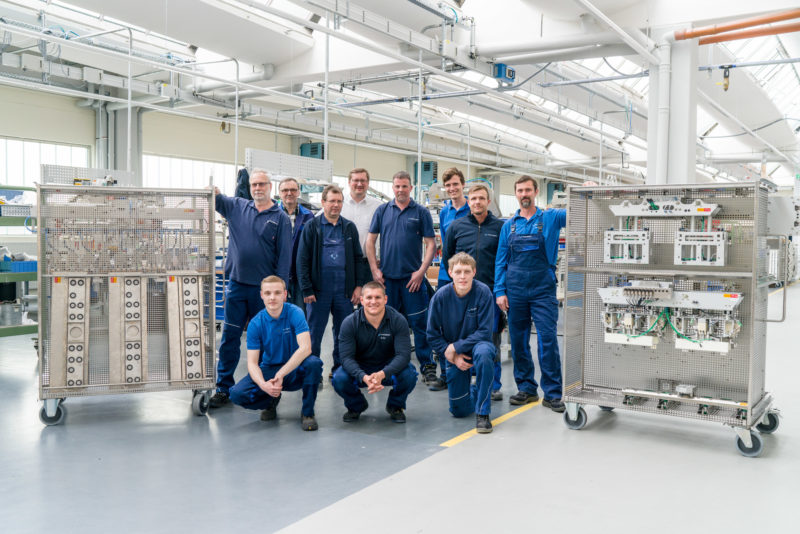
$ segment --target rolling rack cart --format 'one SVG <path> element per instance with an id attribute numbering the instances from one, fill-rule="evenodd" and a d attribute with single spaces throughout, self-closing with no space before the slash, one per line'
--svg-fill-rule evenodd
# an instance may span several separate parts
<path id="1" fill-rule="evenodd" d="M 51 183 L 38 186 L 39 312 L 39 394 L 44 403 L 39 418 L 47 425 L 60 424 L 67 416 L 62 402 L 69 397 L 187 389 L 193 391 L 192 411 L 204 416 L 215 381 L 213 190 L 156 189 Z"/>
<path id="2" fill-rule="evenodd" d="M 571 429 L 581 429 L 588 419 L 582 405 L 597 405 L 603 410 L 620 409 L 722 423 L 735 429 L 737 449 L 745 456 L 759 456 L 764 446 L 760 434 L 773 433 L 779 425 L 779 411 L 773 407 L 773 397 L 765 391 L 766 323 L 783 321 L 786 308 L 785 293 L 782 319 L 767 318 L 768 272 L 767 225 L 768 181 L 741 183 L 668 186 L 572 187 L 569 192 L 567 240 L 567 293 L 565 303 L 564 400 L 566 404 L 565 423 Z"/>

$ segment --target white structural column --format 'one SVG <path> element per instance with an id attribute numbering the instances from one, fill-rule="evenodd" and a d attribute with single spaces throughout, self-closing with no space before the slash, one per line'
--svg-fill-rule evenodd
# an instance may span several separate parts
<path id="1" fill-rule="evenodd" d="M 696 183 L 697 98 L 698 48 L 697 40 L 688 40 L 671 43 L 671 60 L 669 130 L 669 140 L 667 184 Z"/>

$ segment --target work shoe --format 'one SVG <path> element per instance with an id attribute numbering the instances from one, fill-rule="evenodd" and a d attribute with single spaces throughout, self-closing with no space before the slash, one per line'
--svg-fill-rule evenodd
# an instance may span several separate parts
<path id="1" fill-rule="evenodd" d="M 261 411 L 260 420 L 263 421 L 271 421 L 277 419 L 277 413 L 276 406 L 278 405 L 273 405 L 272 407 L 265 409 Z"/>
<path id="2" fill-rule="evenodd" d="M 539 400 L 539 396 L 536 394 L 531 394 L 523 391 L 519 391 L 518 393 L 513 395 L 509 397 L 509 401 L 511 405 L 523 405 L 536 402 Z"/>
<path id="3" fill-rule="evenodd" d="M 348 410 L 342 417 L 343 422 L 349 423 L 350 422 L 354 422 L 358 420 L 359 420 L 361 412 L 354 411 Z"/>
<path id="4" fill-rule="evenodd" d="M 489 415 L 476 415 L 476 429 L 477 433 L 483 433 L 481 434 L 492 433 L 493 427 L 489 417 Z"/>
<path id="5" fill-rule="evenodd" d="M 502 391 L 498 390 L 496 390 L 491 392 L 491 400 L 494 401 L 499 401 L 503 399 L 503 395 Z"/>
<path id="6" fill-rule="evenodd" d="M 301 423 L 301 428 L 305 431 L 314 431 L 318 430 L 318 425 L 316 420 L 314 416 L 302 416 Z"/>
<path id="7" fill-rule="evenodd" d="M 561 413 L 565 411 L 565 405 L 560 398 L 548 400 L 546 399 L 542 401 L 542 406 L 549 408 L 554 412 Z"/>
<path id="8" fill-rule="evenodd" d="M 421 368 L 421 373 L 423 377 L 424 384 L 430 385 L 438 379 L 436 372 L 436 367 L 433 365 L 426 365 Z"/>
<path id="9" fill-rule="evenodd" d="M 209 408 L 218 408 L 223 406 L 230 401 L 229 393 L 221 391 L 217 391 L 209 400 Z"/>
<path id="10" fill-rule="evenodd" d="M 406 423 L 406 417 L 404 413 L 402 408 L 390 407 L 387 406 L 386 409 L 387 413 L 389 413 L 391 420 L 396 423 Z"/>
<path id="11" fill-rule="evenodd" d="M 438 377 L 433 380 L 428 382 L 428 389 L 432 391 L 441 391 L 447 389 L 447 384 L 442 378 Z"/>

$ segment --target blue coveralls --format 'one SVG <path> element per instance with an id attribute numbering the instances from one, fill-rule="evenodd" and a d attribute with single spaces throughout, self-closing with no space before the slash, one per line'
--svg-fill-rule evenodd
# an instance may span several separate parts
<path id="1" fill-rule="evenodd" d="M 216 211 L 228 220 L 230 238 L 225 270 L 231 278 L 226 287 L 223 328 L 219 350 L 217 370 L 217 390 L 226 393 L 234 384 L 234 374 L 241 355 L 241 337 L 247 322 L 265 308 L 259 292 L 261 280 L 270 275 L 278 275 L 288 284 L 291 264 L 291 224 L 289 218 L 277 204 L 266 210 L 259 212 L 252 201 L 221 195 L 216 196 Z"/>
<path id="2" fill-rule="evenodd" d="M 430 345 L 446 360 L 446 372 L 450 411 L 456 417 L 464 417 L 473 413 L 480 415 L 489 415 L 491 407 L 491 392 L 496 349 L 491 339 L 493 322 L 494 300 L 491 290 L 480 281 L 473 280 L 473 287 L 467 295 L 459 297 L 451 283 L 436 293 L 432 299 L 429 313 L 427 334 Z M 452 343 L 456 352 L 471 356 L 473 368 L 463 371 L 443 357 L 447 346 Z M 474 371 L 476 378 L 475 385 L 470 382 Z"/>
<path id="3" fill-rule="evenodd" d="M 298 348 L 297 335 L 309 330 L 302 310 L 293 304 L 285 303 L 283 309 L 277 320 L 270 316 L 266 309 L 258 313 L 249 324 L 247 332 L 247 350 L 260 350 L 261 354 L 259 366 L 264 380 L 271 380 Z M 303 416 L 313 416 L 318 387 L 321 380 L 322 361 L 314 355 L 308 355 L 299 366 L 283 378 L 282 391 L 296 391 L 302 389 L 302 405 L 301 412 Z M 247 409 L 261 410 L 276 406 L 281 399 L 270 396 L 259 387 L 248 374 L 232 387 L 229 392 L 231 401 Z"/>
<path id="4" fill-rule="evenodd" d="M 538 358 L 541 370 L 541 386 L 546 400 L 560 399 L 562 395 L 562 382 L 560 358 L 556 332 L 558 316 L 558 302 L 556 296 L 555 260 L 557 255 L 558 231 L 566 224 L 565 210 L 538 210 L 528 221 L 518 213 L 504 224 L 498 252 L 496 275 L 503 274 L 496 279 L 495 292 L 497 296 L 507 295 L 509 303 L 508 321 L 514 367 L 514 377 L 519 390 L 533 395 L 537 393 L 538 386 L 534 378 L 534 366 L 529 340 L 532 319 L 537 329 Z M 507 262 L 507 272 L 501 272 L 502 262 Z"/>
<path id="5" fill-rule="evenodd" d="M 322 213 L 321 218 L 322 242 L 323 246 L 322 255 L 322 267 L 327 281 L 316 296 L 316 302 L 305 305 L 311 334 L 312 346 L 312 354 L 319 356 L 321 349 L 321 343 L 328 320 L 329 313 L 333 315 L 332 329 L 334 344 L 332 356 L 333 360 L 333 372 L 340 366 L 339 349 L 339 331 L 343 320 L 353 312 L 353 304 L 345 294 L 345 245 L 342 218 L 338 220 L 336 225 L 331 224 Z"/>

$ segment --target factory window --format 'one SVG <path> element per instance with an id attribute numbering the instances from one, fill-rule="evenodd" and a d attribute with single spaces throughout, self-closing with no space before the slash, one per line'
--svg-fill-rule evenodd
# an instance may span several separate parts
<path id="1" fill-rule="evenodd" d="M 40 164 L 51 164 L 81 167 L 89 167 L 90 149 L 85 146 L 49 143 L 22 139 L 0 137 L 0 185 L 8 185 L 33 187 L 35 183 L 40 181 Z"/>
<path id="2" fill-rule="evenodd" d="M 209 185 L 209 178 L 213 176 L 213 184 L 219 188 L 222 193 L 231 196 L 235 193 L 237 173 L 236 167 L 231 164 L 208 161 L 160 156 L 145 154 L 142 161 L 143 179 L 143 186 L 154 188 L 179 188 L 200 189 Z"/>

